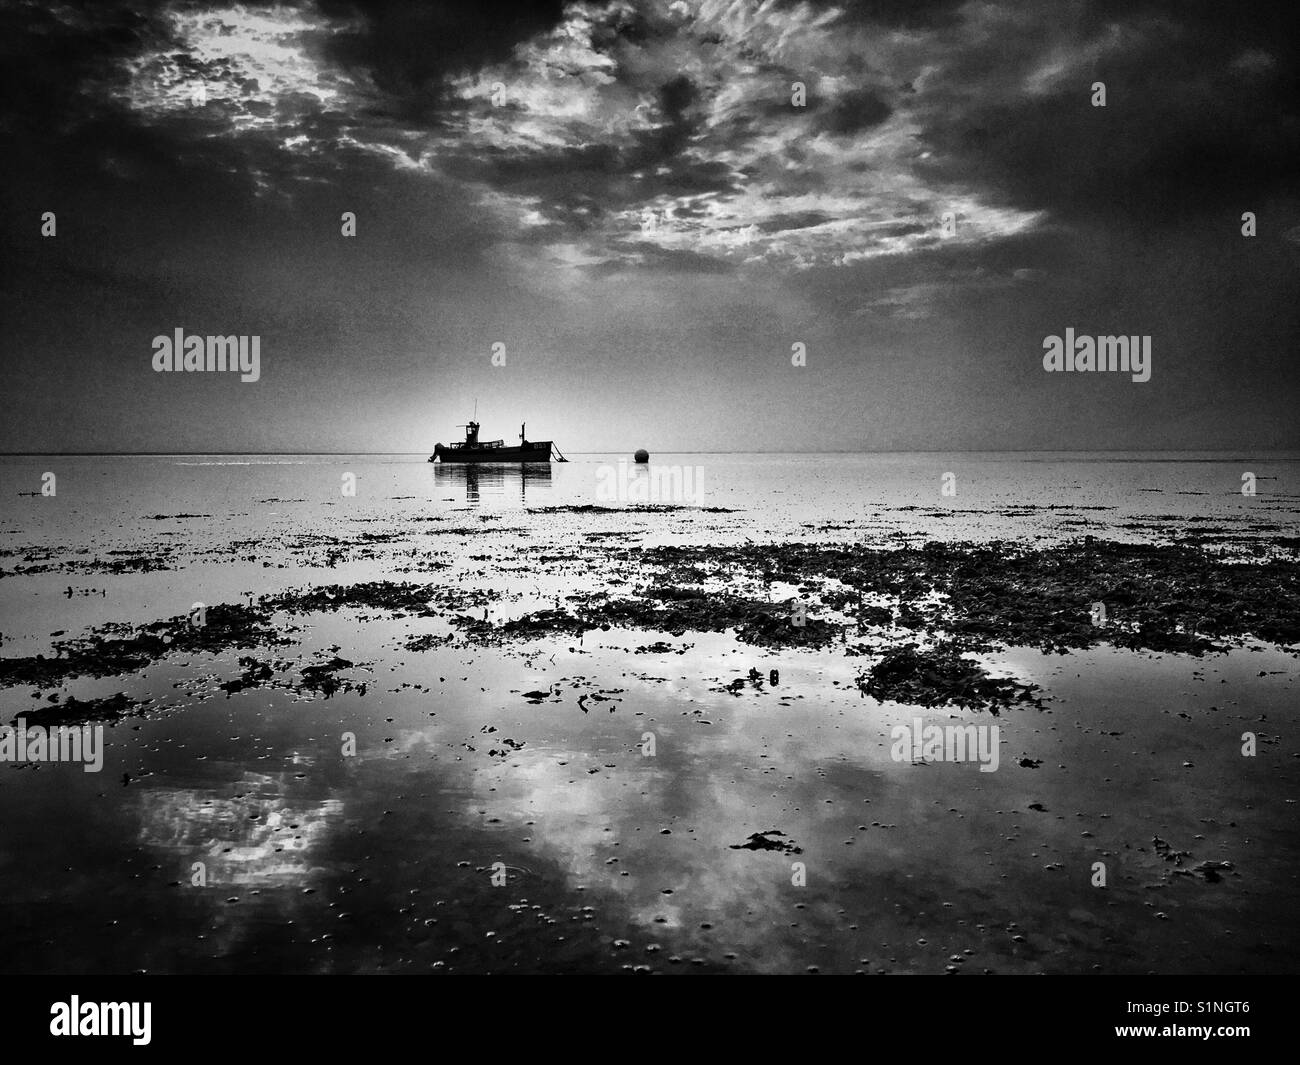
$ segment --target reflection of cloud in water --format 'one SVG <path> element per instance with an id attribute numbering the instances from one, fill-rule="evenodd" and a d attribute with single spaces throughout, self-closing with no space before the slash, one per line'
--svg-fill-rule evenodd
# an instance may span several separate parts
<path id="1" fill-rule="evenodd" d="M 588 758 L 576 751 L 566 755 L 553 750 L 512 758 L 508 772 L 494 782 L 496 794 L 526 813 L 545 813 L 532 828 L 533 839 L 574 883 L 616 892 L 627 900 L 631 920 L 644 927 L 681 928 L 691 923 L 677 897 L 660 894 L 664 888 L 673 888 L 692 910 L 728 907 L 736 897 L 738 880 L 732 859 L 723 856 L 716 862 L 700 862 L 701 847 L 715 847 L 727 857 L 723 837 L 690 818 L 674 817 L 674 837 L 660 836 L 660 830 L 670 819 L 640 795 L 674 793 L 674 804 L 700 811 L 708 800 L 689 797 L 693 785 L 703 783 L 693 774 L 672 774 L 649 759 L 629 773 L 626 763 L 619 769 L 588 773 Z M 478 795 L 466 812 L 475 817 L 483 797 Z M 610 857 L 618 858 L 617 865 L 606 865 Z"/>
<path id="2" fill-rule="evenodd" d="M 544 819 L 538 821 L 533 833 L 576 882 L 589 883 L 595 878 L 607 882 L 610 878 L 604 862 L 609 855 L 596 853 L 623 838 L 615 816 L 629 804 L 626 792 L 629 785 L 641 790 L 664 776 L 656 766 L 639 767 L 634 777 L 602 769 L 601 773 L 587 774 L 589 758 L 582 752 L 564 752 L 552 748 L 512 754 L 505 772 L 491 781 L 496 794 L 527 815 L 544 812 Z M 472 794 L 467 812 L 475 818 L 485 796 Z M 637 798 L 636 816 L 643 816 L 642 801 Z M 614 874 L 615 887 L 623 888 L 620 878 Z"/>
<path id="3" fill-rule="evenodd" d="M 286 774 L 271 776 L 244 772 L 239 798 L 228 797 L 214 789 L 181 788 L 177 789 L 152 788 L 136 793 L 141 822 L 139 838 L 143 845 L 181 855 L 183 882 L 188 883 L 190 861 L 205 862 L 208 885 L 270 885 L 303 882 L 318 866 L 312 861 L 329 829 L 341 819 L 343 803 L 337 799 L 290 801 L 286 794 L 294 778 Z"/>
<path id="4" fill-rule="evenodd" d="M 672 766 L 634 753 L 593 761 L 589 751 L 547 749 L 513 756 L 504 773 L 476 779 L 466 814 L 475 819 L 486 804 L 506 803 L 523 818 L 537 818 L 529 830 L 534 846 L 562 870 L 570 884 L 620 896 L 630 921 L 651 935 L 657 930 L 680 938 L 674 950 L 709 953 L 699 930 L 701 921 L 725 928 L 727 944 L 742 956 L 739 963 L 767 971 L 796 971 L 806 966 L 804 934 L 793 927 L 832 928 L 845 924 L 840 905 L 827 890 L 845 874 L 823 859 L 843 847 L 837 830 L 790 809 L 791 797 L 754 778 L 747 787 L 735 775 L 747 752 L 741 737 L 717 729 L 705 744 L 715 756 L 703 762 L 693 755 Z M 782 826 L 796 834 L 804 854 L 784 855 L 731 849 L 751 832 Z M 810 870 L 810 888 L 793 887 L 791 863 L 803 861 Z M 672 739 L 693 746 L 689 732 L 680 732 Z M 662 744 L 669 730 L 659 729 Z"/>
<path id="5" fill-rule="evenodd" d="M 377 747 L 372 744 L 358 751 L 352 760 L 358 763 L 374 758 L 386 758 L 405 757 L 415 753 L 435 753 L 441 749 L 443 745 L 437 738 L 435 726 L 422 729 L 398 729 L 390 742 L 386 742 Z"/>

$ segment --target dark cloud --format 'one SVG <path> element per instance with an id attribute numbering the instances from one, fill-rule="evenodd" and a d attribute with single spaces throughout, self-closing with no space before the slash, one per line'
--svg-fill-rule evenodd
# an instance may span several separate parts
<path id="1" fill-rule="evenodd" d="M 833 216 L 820 211 L 808 211 L 797 214 L 786 214 L 759 223 L 758 228 L 764 232 L 776 232 L 801 229 L 819 225 L 832 220 Z"/>
<path id="2" fill-rule="evenodd" d="M 968 0 L 780 0 L 783 7 L 795 7 L 807 3 L 816 8 L 841 10 L 844 22 L 911 29 L 932 29 L 951 25 L 960 20 L 960 10 Z"/>
<path id="3" fill-rule="evenodd" d="M 556 26 L 563 15 L 563 0 L 441 0 L 431 3 L 415 0 L 319 0 L 320 11 L 349 25 L 330 39 L 328 54 L 346 67 L 367 71 L 382 90 L 411 105 L 439 98 L 441 82 L 448 76 L 507 59 L 516 45 Z"/>
<path id="4" fill-rule="evenodd" d="M 975 92 L 958 105 L 933 108 L 922 137 L 935 155 L 922 169 L 938 180 L 976 180 L 1021 207 L 1049 209 L 1063 218 L 1112 218 L 1130 225 L 1164 224 L 1238 203 L 1244 208 L 1293 189 L 1300 172 L 1300 114 L 1295 41 L 1300 38 L 1300 5 L 1282 5 L 1262 17 L 1214 4 L 1154 3 L 1096 4 L 1074 27 L 1073 47 L 1080 55 L 1090 48 L 1100 51 L 1094 63 L 1077 65 L 1043 91 L 1010 93 L 997 84 L 984 100 Z M 1106 107 L 1091 106 L 1092 83 L 1105 83 Z"/>
<path id="5" fill-rule="evenodd" d="M 48 7 L 11 4 L 0 7 L 0 135 L 43 143 L 64 135 L 70 127 L 84 119 L 93 102 L 86 99 L 86 86 L 111 84 L 123 78 L 122 60 L 137 54 L 147 42 L 167 39 L 165 29 L 150 11 L 106 0 L 55 4 Z"/>
<path id="6" fill-rule="evenodd" d="M 839 96 L 829 105 L 818 112 L 816 128 L 837 135 L 854 135 L 879 125 L 892 115 L 892 107 L 871 89 L 861 89 L 847 92 Z"/>
<path id="7" fill-rule="evenodd" d="M 671 79 L 659 87 L 659 102 L 664 121 L 652 134 L 653 140 L 662 155 L 669 156 L 676 154 L 686 143 L 697 124 L 697 115 L 693 112 L 699 96 L 696 86 L 688 76 L 682 74 Z"/>
<path id="8" fill-rule="evenodd" d="M 734 191 L 738 180 L 729 166 L 720 162 L 679 155 L 679 144 L 655 130 L 638 135 L 628 146 L 596 143 L 553 149 L 545 152 L 503 149 L 471 151 L 444 161 L 444 168 L 449 174 L 536 200 L 537 209 L 552 221 L 571 227 L 575 233 L 587 231 L 610 212 L 626 211 L 663 198 L 724 194 Z M 549 237 L 559 236 L 558 232 L 547 230 Z"/>

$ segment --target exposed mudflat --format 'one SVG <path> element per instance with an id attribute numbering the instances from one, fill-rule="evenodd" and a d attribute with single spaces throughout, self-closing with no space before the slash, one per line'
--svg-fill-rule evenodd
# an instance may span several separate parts
<path id="1" fill-rule="evenodd" d="M 177 654 L 285 645 L 309 615 L 359 609 L 361 619 L 436 618 L 451 630 L 440 638 L 426 633 L 405 642 L 406 650 L 427 650 L 452 643 L 496 647 L 611 630 L 648 630 L 673 637 L 702 632 L 727 633 L 739 643 L 771 648 L 841 648 L 845 655 L 861 658 L 861 689 L 875 698 L 929 707 L 946 705 L 992 709 L 1023 702 L 1040 706 L 1034 686 L 989 676 L 973 655 L 1022 646 L 1058 654 L 1099 645 L 1200 655 L 1257 640 L 1290 649 L 1300 645 L 1300 560 L 1276 555 L 1260 560 L 1229 560 L 1193 546 L 1123 544 L 1091 538 L 1039 550 L 1004 544 L 929 544 L 921 549 L 872 550 L 856 544 L 659 547 L 641 551 L 613 549 L 538 556 L 540 572 L 602 589 L 554 597 L 558 606 L 524 610 L 528 595 L 498 592 L 480 573 L 460 586 L 389 580 L 315 586 L 206 607 L 202 624 L 184 615 L 123 630 L 116 623 L 52 642 L 52 653 L 0 658 L 0 685 L 50 686 L 74 677 L 123 675 Z M 223 687 L 238 691 L 271 677 L 246 671 Z M 793 591 L 786 600 L 773 599 L 774 583 Z M 303 684 L 314 688 L 321 667 L 315 665 Z"/>
<path id="2" fill-rule="evenodd" d="M 422 512 L 418 499 L 310 521 L 274 508 L 331 509 L 283 490 L 252 495 L 267 513 L 230 524 L 203 499 L 148 505 L 84 543 L 6 544 L 0 678 L 4 723 L 105 726 L 104 772 L 67 764 L 0 765 L 0 923 L 9 971 L 762 971 L 881 972 L 1300 971 L 1300 936 L 1289 916 L 1300 866 L 1300 736 L 1294 722 L 1300 591 L 1296 538 L 1258 530 L 1230 545 L 1174 529 L 1146 542 L 1116 528 L 994 539 L 917 537 L 914 508 L 876 509 L 877 533 L 848 518 L 774 537 L 747 525 L 749 509 L 547 506 L 493 513 Z M 996 768 L 896 749 L 895 726 L 997 726 Z"/>

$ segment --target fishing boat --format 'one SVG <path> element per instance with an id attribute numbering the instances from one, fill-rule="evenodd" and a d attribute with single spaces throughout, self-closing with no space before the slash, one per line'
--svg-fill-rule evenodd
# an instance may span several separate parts
<path id="1" fill-rule="evenodd" d="M 428 462 L 440 461 L 444 463 L 513 463 L 550 462 L 554 451 L 556 461 L 563 462 L 567 461 L 551 441 L 529 441 L 525 435 L 526 423 L 521 426 L 519 446 L 507 446 L 503 440 L 479 441 L 479 422 L 472 420 L 462 427 L 466 429 L 465 440 L 447 445 L 438 442 Z"/>

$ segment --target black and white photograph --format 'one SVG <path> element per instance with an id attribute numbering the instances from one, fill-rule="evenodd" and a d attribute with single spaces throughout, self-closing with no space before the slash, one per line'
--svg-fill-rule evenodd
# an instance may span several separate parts
<path id="1" fill-rule="evenodd" d="M 0 351 L 0 972 L 63 989 L 27 1025 L 42 1038 L 106 1036 L 147 1044 L 147 1014 L 89 998 L 69 977 L 163 977 L 112 986 L 132 1002 L 180 977 L 535 976 L 991 976 L 1224 978 L 1213 1001 L 1153 990 L 1097 1024 L 1113 1044 L 1163 1037 L 1249 1045 L 1251 1017 L 1231 981 L 1300 973 L 1300 687 L 1300 32 L 1300 5 L 1157 0 L 0 0 Z"/>

